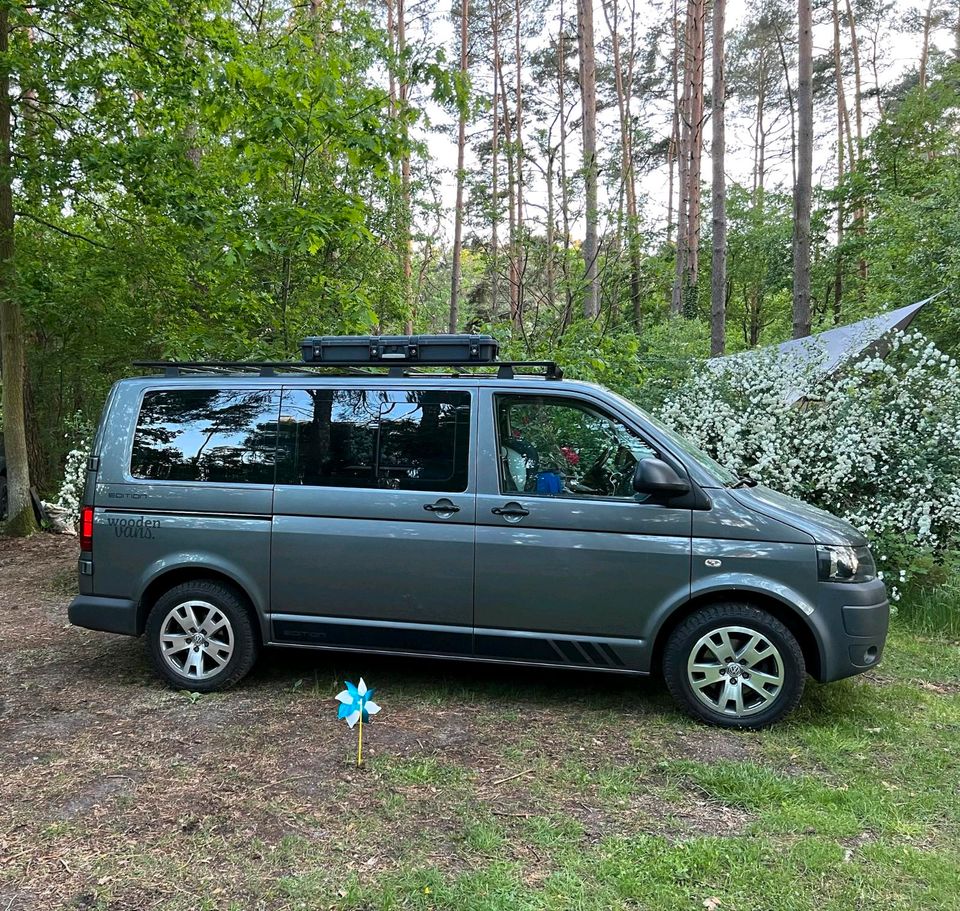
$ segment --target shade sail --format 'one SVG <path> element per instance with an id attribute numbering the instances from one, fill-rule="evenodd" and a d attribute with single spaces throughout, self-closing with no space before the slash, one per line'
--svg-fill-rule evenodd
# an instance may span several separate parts
<path id="1" fill-rule="evenodd" d="M 941 291 L 923 300 L 858 322 L 828 330 L 806 338 L 787 341 L 781 344 L 711 359 L 708 363 L 712 369 L 719 373 L 743 359 L 774 354 L 793 366 L 800 367 L 812 380 L 825 379 L 845 364 L 871 353 L 885 354 L 887 340 L 894 331 L 906 329 L 922 308 L 945 292 Z M 795 388 L 786 396 L 789 402 L 797 401 L 805 396 L 806 390 Z"/>

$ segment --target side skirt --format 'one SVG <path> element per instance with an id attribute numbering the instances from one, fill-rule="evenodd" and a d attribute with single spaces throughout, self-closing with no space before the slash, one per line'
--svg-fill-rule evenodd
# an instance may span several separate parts
<path id="1" fill-rule="evenodd" d="M 550 667 L 562 667 L 634 674 L 647 674 L 648 647 L 645 640 L 566 635 L 562 634 L 348 618 L 282 614 L 269 615 L 272 638 L 267 644 L 332 650 L 433 657 Z"/>

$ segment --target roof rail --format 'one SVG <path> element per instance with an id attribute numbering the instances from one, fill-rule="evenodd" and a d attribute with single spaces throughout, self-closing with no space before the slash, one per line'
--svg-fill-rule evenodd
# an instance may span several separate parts
<path id="1" fill-rule="evenodd" d="M 305 376 L 323 374 L 395 378 L 414 376 L 425 378 L 447 378 L 465 376 L 494 376 L 499 379 L 512 379 L 517 375 L 516 368 L 540 369 L 541 373 L 521 373 L 520 375 L 542 376 L 548 380 L 562 380 L 563 370 L 554 361 L 494 361 L 483 363 L 472 361 L 454 361 L 426 364 L 415 361 L 394 360 L 388 363 L 352 362 L 331 363 L 228 361 L 134 361 L 133 366 L 140 369 L 161 370 L 169 377 L 189 375 L 254 375 L 270 377 L 280 374 Z M 432 368 L 437 367 L 461 368 L 453 373 L 428 372 L 424 367 Z M 496 373 L 477 373 L 478 368 L 496 369 Z"/>

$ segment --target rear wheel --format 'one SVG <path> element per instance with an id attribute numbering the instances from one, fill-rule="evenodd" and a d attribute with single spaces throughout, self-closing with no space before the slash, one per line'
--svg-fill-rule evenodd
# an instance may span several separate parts
<path id="1" fill-rule="evenodd" d="M 233 589 L 218 582 L 199 580 L 178 585 L 159 598 L 149 614 L 146 631 L 151 655 L 156 671 L 175 687 L 198 692 L 208 692 L 232 686 L 245 676 L 255 663 L 259 647 L 259 641 L 249 612 L 240 595 Z"/>
<path id="2" fill-rule="evenodd" d="M 734 728 L 761 728 L 773 724 L 793 709 L 801 698 L 805 675 L 804 659 L 797 640 L 786 626 L 770 614 L 747 604 L 725 603 L 703 608 L 692 615 L 670 634 L 664 653 L 662 670 L 672 696 L 687 712 L 711 724 Z"/>

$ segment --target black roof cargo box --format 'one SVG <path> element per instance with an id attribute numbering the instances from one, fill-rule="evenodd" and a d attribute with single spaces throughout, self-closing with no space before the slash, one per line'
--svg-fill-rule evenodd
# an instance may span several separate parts
<path id="1" fill-rule="evenodd" d="M 314 336 L 306 338 L 301 342 L 302 359 L 306 363 L 341 364 L 372 364 L 395 363 L 428 365 L 471 364 L 495 363 L 499 348 L 498 342 L 489 335 L 441 335 L 379 336 Z"/>

